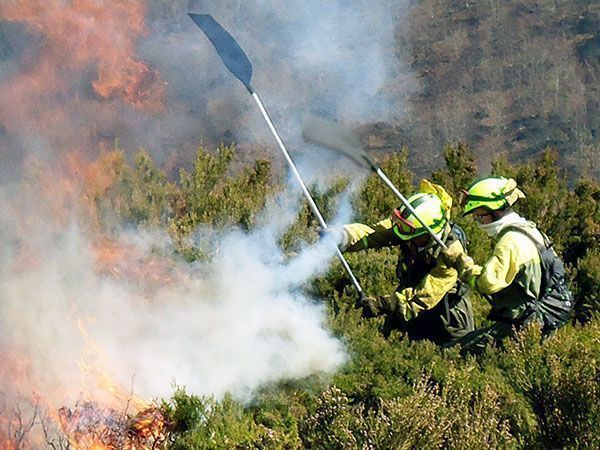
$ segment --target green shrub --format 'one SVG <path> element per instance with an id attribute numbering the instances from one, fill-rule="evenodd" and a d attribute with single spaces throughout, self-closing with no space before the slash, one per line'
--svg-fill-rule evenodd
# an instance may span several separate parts
<path id="1" fill-rule="evenodd" d="M 355 206 L 357 213 L 357 221 L 368 224 L 375 223 L 385 218 L 389 217 L 393 209 L 399 206 L 401 203 L 394 193 L 387 187 L 377 175 L 372 173 L 361 190 L 355 202 Z M 407 162 L 408 152 L 405 148 L 402 152 L 394 153 L 385 158 L 380 164 L 382 169 L 389 178 L 396 186 L 400 192 L 407 196 L 415 190 L 412 184 L 412 176 L 407 167 Z"/>
<path id="2" fill-rule="evenodd" d="M 372 449 L 395 448 L 445 448 L 454 449 L 477 448 L 516 448 L 517 441 L 510 433 L 508 421 L 503 417 L 499 395 L 487 384 L 481 391 L 471 390 L 467 371 L 450 370 L 445 385 L 441 386 L 424 376 L 410 386 L 411 391 L 408 395 L 387 400 L 379 400 L 368 408 L 364 403 L 354 404 L 339 388 L 332 386 L 320 396 L 315 409 L 301 424 L 301 437 L 306 448 L 342 449 L 363 448 Z"/>
<path id="3" fill-rule="evenodd" d="M 590 320 L 593 314 L 600 311 L 600 251 L 597 247 L 590 250 L 579 262 L 577 275 L 575 279 L 578 297 L 576 315 L 580 322 L 586 322 Z"/>
<path id="4" fill-rule="evenodd" d="M 262 428 L 254 422 L 252 416 L 244 410 L 243 406 L 235 401 L 229 396 L 218 402 L 209 397 L 200 398 L 188 395 L 183 390 L 177 390 L 174 395 L 171 402 L 163 404 L 163 410 L 169 421 L 173 423 L 173 437 L 170 448 L 177 449 L 214 449 L 253 448 L 268 435 L 267 430 Z"/>
<path id="5" fill-rule="evenodd" d="M 600 292 L 600 183 L 587 179 L 577 181 L 572 190 L 556 166 L 554 153 L 547 152 L 538 161 L 513 166 L 504 160 L 494 163 L 494 173 L 515 177 L 528 196 L 518 204 L 518 212 L 535 221 L 554 239 L 569 268 L 573 289 L 577 297 L 577 318 L 586 325 L 568 325 L 542 343 L 538 329 L 531 327 L 499 348 L 491 348 L 479 358 L 462 358 L 457 349 L 442 349 L 429 342 L 411 342 L 395 330 L 386 329 L 384 318 L 364 319 L 354 307 L 356 295 L 340 263 L 332 260 L 330 271 L 312 282 L 311 295 L 327 303 L 330 328 L 346 345 L 350 359 L 333 377 L 283 381 L 263 387 L 251 404 L 241 404 L 228 396 L 218 401 L 209 397 L 197 397 L 178 390 L 162 408 L 172 424 L 171 448 L 462 448 L 599 448 L 597 428 L 600 418 L 598 358 L 600 347 L 598 316 Z M 222 146 L 213 154 L 200 149 L 192 172 L 182 171 L 179 182 L 169 182 L 144 151 L 138 154 L 130 167 L 120 152 L 113 152 L 98 162 L 96 182 L 88 194 L 97 204 L 102 226 L 108 229 L 121 222 L 167 228 L 175 240 L 175 250 L 191 261 L 205 255 L 206 250 L 188 239 L 200 225 L 218 229 L 234 226 L 250 231 L 257 223 L 257 216 L 271 195 L 282 188 L 271 176 L 269 162 L 259 161 L 249 167 L 231 168 L 236 159 L 233 147 Z M 431 178 L 447 187 L 454 199 L 453 217 L 469 233 L 469 252 L 478 263 L 490 256 L 492 241 L 477 228 L 470 217 L 461 218 L 457 192 L 476 176 L 475 160 L 466 145 L 446 147 L 446 169 L 435 172 Z M 398 249 L 384 249 L 345 255 L 367 294 L 388 294 L 396 288 L 395 269 Z M 357 220 L 371 224 L 389 216 L 391 209 L 398 206 L 398 200 L 373 173 L 355 199 Z M 317 239 L 316 221 L 306 202 L 302 202 L 297 218 L 282 237 L 281 246 L 290 255 Z M 404 151 L 382 161 L 384 170 L 407 196 L 414 191 Z M 339 179 L 323 192 L 312 189 L 315 200 L 329 221 L 348 182 Z M 473 295 L 477 323 L 483 326 L 489 305 L 481 297 Z"/>
<path id="6" fill-rule="evenodd" d="M 600 446 L 600 438 L 597 432 L 597 428 L 600 418 L 600 371 L 599 367 L 600 343 L 600 328 L 596 322 L 586 327 L 565 327 L 544 342 L 540 342 L 540 329 L 532 326 L 519 335 L 518 339 L 506 342 L 503 351 L 495 351 L 488 355 L 488 364 L 496 365 L 505 372 L 505 376 L 516 391 L 522 393 L 527 399 L 538 420 L 537 432 L 527 437 L 531 446 L 549 448 L 575 447 L 580 448 L 594 448 Z"/>
<path id="7" fill-rule="evenodd" d="M 172 203 L 177 190 L 176 186 L 168 181 L 165 173 L 156 166 L 147 152 L 141 151 L 134 156 L 134 162 L 132 168 L 127 164 L 123 152 L 119 150 L 114 150 L 103 155 L 94 165 L 92 173 L 95 179 L 88 180 L 87 187 L 90 191 L 86 194 L 96 203 L 101 223 L 105 229 L 112 229 L 120 224 L 147 225 L 156 227 L 165 226 L 173 215 Z"/>
<path id="8" fill-rule="evenodd" d="M 219 227 L 226 225 L 235 225 L 247 230 L 254 225 L 256 215 L 264 206 L 267 194 L 273 190 L 271 179 L 271 164 L 267 161 L 257 159 L 252 168 L 244 168 L 232 174 L 230 166 L 236 155 L 235 148 L 221 145 L 215 153 L 209 153 L 199 148 L 192 173 L 180 170 L 180 194 L 177 199 L 177 213 L 176 226 L 181 233 L 188 233 L 192 231 L 200 224 L 207 224 Z"/>

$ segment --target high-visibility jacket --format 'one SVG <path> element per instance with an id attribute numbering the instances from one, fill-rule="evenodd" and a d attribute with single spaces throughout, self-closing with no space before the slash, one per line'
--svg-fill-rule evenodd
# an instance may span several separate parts
<path id="1" fill-rule="evenodd" d="M 522 228 L 542 244 L 544 239 L 533 222 L 523 221 L 520 217 L 515 215 L 519 219 L 515 222 L 507 222 L 503 227 L 499 229 L 496 235 L 500 237 L 494 248 L 492 256 L 481 268 L 481 274 L 475 278 L 473 285 L 478 292 L 491 296 L 492 302 L 491 319 L 509 322 L 514 322 L 522 316 L 530 302 L 535 300 L 539 297 L 541 285 L 541 265 L 539 253 L 534 243 L 525 235 L 518 231 L 510 230 L 503 233 L 502 229 L 509 226 Z"/>
<path id="2" fill-rule="evenodd" d="M 393 224 L 389 218 L 372 226 L 356 223 L 344 226 L 344 236 L 343 241 L 346 252 L 352 252 L 368 249 L 396 246 L 400 247 L 400 253 L 396 272 L 400 282 L 399 289 L 387 300 L 392 313 L 406 321 L 412 320 L 423 313 L 436 307 L 444 297 L 448 293 L 459 288 L 458 274 L 456 269 L 448 266 L 439 258 L 440 248 L 434 244 L 424 249 L 417 248 L 412 241 L 404 241 L 398 238 L 392 231 Z M 456 246 L 458 251 L 464 251 L 460 239 L 451 239 L 446 243 L 451 246 Z M 443 236 L 446 240 L 451 233 L 451 227 L 447 226 Z"/>

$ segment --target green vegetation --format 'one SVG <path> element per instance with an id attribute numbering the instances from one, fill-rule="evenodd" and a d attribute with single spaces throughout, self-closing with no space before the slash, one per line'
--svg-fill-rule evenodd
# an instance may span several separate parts
<path id="1" fill-rule="evenodd" d="M 539 329 L 531 327 L 501 348 L 493 348 L 479 358 L 461 358 L 457 349 L 443 350 L 428 342 L 410 342 L 395 331 L 387 338 L 381 333 L 382 319 L 362 319 L 354 306 L 353 292 L 339 263 L 333 262 L 329 273 L 314 281 L 311 294 L 327 303 L 331 330 L 345 341 L 351 359 L 330 379 L 315 375 L 303 380 L 289 380 L 263 387 L 250 405 L 241 404 L 228 396 L 221 400 L 197 397 L 180 388 L 161 405 L 172 426 L 170 446 L 176 449 L 253 448 L 325 448 L 330 449 L 367 448 L 598 448 L 600 415 L 600 324 L 598 320 L 600 284 L 600 184 L 590 179 L 579 179 L 571 189 L 555 165 L 555 154 L 547 152 L 535 163 L 513 165 L 503 160 L 494 161 L 493 172 L 515 177 L 528 196 L 517 209 L 551 235 L 568 265 L 573 289 L 577 296 L 576 320 L 542 343 Z M 98 163 L 113 176 L 113 183 L 93 198 L 104 211 L 116 211 L 122 220 L 134 224 L 150 224 L 168 229 L 176 244 L 173 251 L 191 260 L 204 257 L 204 250 L 189 243 L 188 237 L 198 226 L 254 228 L 256 216 L 273 193 L 281 189 L 266 161 L 257 161 L 252 167 L 230 170 L 236 155 L 233 148 L 221 147 L 213 154 L 200 149 L 192 171 L 182 171 L 179 183 L 170 183 L 145 153 L 139 154 L 131 168 L 117 152 Z M 396 256 L 393 250 L 347 255 L 366 291 L 379 295 L 395 287 L 394 270 Z M 467 146 L 448 146 L 445 151 L 447 167 L 431 176 L 454 194 L 477 176 L 477 167 Z M 375 221 L 387 215 L 397 201 L 373 175 L 354 199 L 358 220 Z M 315 222 L 305 204 L 281 244 L 290 252 L 303 240 L 316 240 Z M 384 169 L 406 194 L 412 189 L 412 177 L 407 168 L 405 151 L 381 161 Z M 460 218 L 455 210 L 454 217 L 470 233 L 470 250 L 475 259 L 482 262 L 491 249 L 489 239 L 474 227 L 471 218 Z M 314 193 L 326 214 L 332 214 L 337 196 L 347 184 L 341 179 L 329 191 Z M 478 326 L 484 325 L 488 306 L 482 298 L 474 298 Z"/>

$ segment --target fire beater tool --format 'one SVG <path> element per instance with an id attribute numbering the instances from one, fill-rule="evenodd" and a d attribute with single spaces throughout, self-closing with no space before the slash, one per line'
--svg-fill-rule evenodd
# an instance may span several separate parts
<path id="1" fill-rule="evenodd" d="M 247 56 L 235 39 L 209 14 L 196 14 L 190 13 L 189 15 L 212 43 L 219 57 L 230 72 L 241 81 L 257 104 L 261 113 L 268 125 L 271 132 L 284 155 L 307 200 L 312 211 L 317 218 L 323 231 L 328 228 L 326 223 L 308 190 L 285 146 L 274 126 L 262 102 L 251 84 L 252 72 L 252 66 Z M 359 294 L 362 298 L 363 291 L 357 279 L 336 244 L 334 243 L 336 254 Z"/>
<path id="2" fill-rule="evenodd" d="M 306 142 L 318 145 L 332 150 L 348 158 L 361 167 L 375 172 L 384 183 L 388 186 L 407 208 L 421 223 L 439 246 L 445 250 L 448 246 L 434 233 L 432 229 L 419 219 L 418 215 L 412 206 L 387 176 L 376 162 L 372 160 L 364 149 L 363 146 L 355 134 L 349 129 L 337 122 L 314 116 L 310 116 L 305 119 L 303 130 L 303 137 Z"/>

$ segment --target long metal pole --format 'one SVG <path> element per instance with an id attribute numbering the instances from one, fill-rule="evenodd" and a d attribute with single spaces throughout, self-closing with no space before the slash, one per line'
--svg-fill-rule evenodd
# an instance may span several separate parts
<path id="1" fill-rule="evenodd" d="M 311 209 L 317 217 L 322 228 L 327 230 L 327 225 L 314 202 L 283 143 L 258 96 L 251 85 L 252 71 L 252 65 L 247 56 L 234 38 L 209 14 L 197 14 L 189 13 L 190 17 L 200 28 L 210 40 L 226 68 L 237 78 L 241 81 L 256 102 L 279 146 L 283 152 L 309 203 Z M 337 255 L 361 297 L 363 292 L 361 287 L 336 243 L 332 241 Z"/>
<path id="2" fill-rule="evenodd" d="M 313 116 L 309 116 L 305 121 L 303 132 L 303 136 L 306 141 L 315 144 L 331 149 L 347 157 L 357 165 L 366 169 L 370 169 L 377 174 L 402 202 L 406 207 L 422 224 L 438 245 L 444 249 L 448 248 L 435 233 L 431 229 L 431 228 L 421 221 L 418 214 L 406 199 L 381 169 L 377 163 L 371 159 L 363 147 L 359 139 L 351 130 L 344 127 L 340 123 Z"/>
<path id="3" fill-rule="evenodd" d="M 259 108 L 272 133 L 275 138 L 278 145 L 282 151 L 290 167 L 300 186 L 303 193 L 307 200 L 312 211 L 317 218 L 321 226 L 324 230 L 328 228 L 327 224 L 321 214 L 297 169 L 284 144 L 276 130 L 261 100 L 256 92 L 251 92 L 252 96 Z M 360 295 L 363 291 L 358 281 L 354 275 L 346 260 L 337 246 L 335 244 L 336 254 L 351 279 L 352 282 Z"/>

